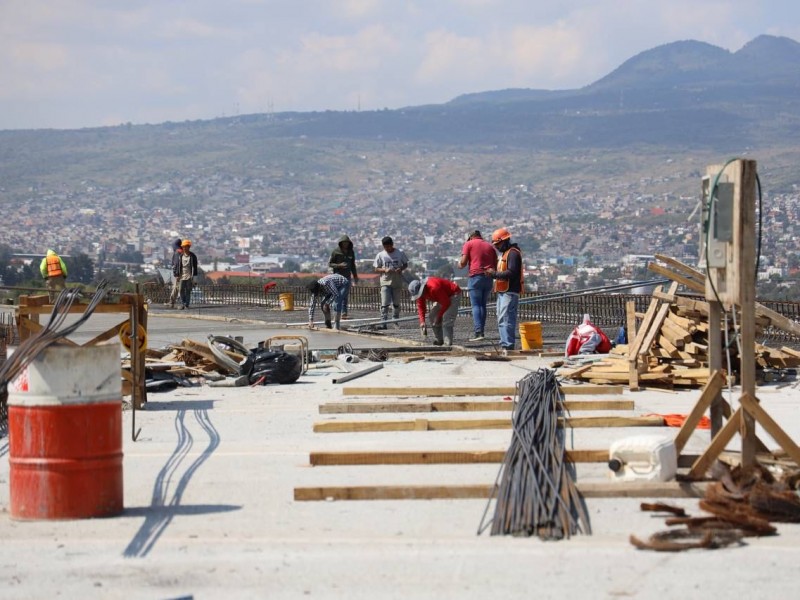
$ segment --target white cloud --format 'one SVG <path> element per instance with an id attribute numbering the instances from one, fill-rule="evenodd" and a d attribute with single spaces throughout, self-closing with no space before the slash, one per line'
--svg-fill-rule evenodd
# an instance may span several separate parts
<path id="1" fill-rule="evenodd" d="M 516 87 L 559 89 L 584 86 L 600 78 L 636 54 L 662 44 L 684 39 L 699 39 L 734 51 L 762 32 L 800 39 L 800 6 L 793 0 L 763 0 L 757 4 L 724 0 L 676 0 L 661 4 L 646 0 L 563 0 L 559 3 L 516 0 L 228 0 L 110 2 L 106 0 L 60 0 L 56 2 L 0 1 L 0 127 L 88 126 L 109 120 L 134 122 L 210 118 L 224 113 L 265 111 L 269 105 L 280 111 L 396 107 L 446 101 L 462 93 Z"/>

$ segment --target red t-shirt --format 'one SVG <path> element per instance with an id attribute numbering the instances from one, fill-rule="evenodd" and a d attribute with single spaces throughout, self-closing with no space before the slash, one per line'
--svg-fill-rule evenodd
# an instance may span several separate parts
<path id="1" fill-rule="evenodd" d="M 452 296 L 460 293 L 461 289 L 458 285 L 451 281 L 446 279 L 433 277 L 427 279 L 423 293 L 417 301 L 417 306 L 420 324 L 424 324 L 426 316 L 426 301 L 436 302 L 440 305 L 439 318 L 440 320 L 445 311 L 450 307 Z"/>
<path id="2" fill-rule="evenodd" d="M 488 242 L 480 238 L 475 238 L 466 242 L 462 248 L 461 254 L 467 257 L 469 262 L 469 276 L 483 274 L 486 267 L 496 268 L 497 262 L 497 254 L 494 247 Z"/>

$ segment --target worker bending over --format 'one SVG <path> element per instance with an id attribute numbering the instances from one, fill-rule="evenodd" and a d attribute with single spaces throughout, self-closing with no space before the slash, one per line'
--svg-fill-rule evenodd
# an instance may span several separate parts
<path id="1" fill-rule="evenodd" d="M 422 334 L 427 336 L 427 324 L 426 317 L 427 301 L 433 302 L 429 318 L 435 337 L 434 345 L 440 345 L 451 346 L 454 338 L 454 325 L 458 310 L 462 290 L 458 285 L 449 280 L 436 277 L 429 277 L 422 280 L 415 280 L 410 283 L 408 289 L 412 300 L 416 301 Z"/>
<path id="2" fill-rule="evenodd" d="M 345 289 L 349 286 L 349 280 L 344 276 L 337 274 L 331 274 L 307 285 L 311 296 L 308 313 L 309 321 L 308 325 L 309 329 L 314 329 L 314 316 L 317 303 L 320 304 L 325 320 L 325 324 L 328 329 L 332 329 L 331 308 L 333 304 L 335 316 L 333 325 L 335 329 L 339 331 Z"/>

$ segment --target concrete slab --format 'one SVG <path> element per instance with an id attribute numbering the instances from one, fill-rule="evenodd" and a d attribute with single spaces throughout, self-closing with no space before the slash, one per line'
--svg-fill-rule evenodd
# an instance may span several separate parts
<path id="1" fill-rule="evenodd" d="M 638 499 L 592 499 L 587 501 L 594 534 L 548 544 L 535 539 L 475 535 L 487 502 L 480 500 L 294 502 L 293 489 L 299 486 L 399 484 L 492 483 L 499 465 L 462 465 L 309 467 L 309 452 L 327 450 L 423 450 L 492 449 L 508 446 L 511 431 L 493 430 L 333 434 L 313 434 L 312 423 L 326 419 L 352 419 L 354 415 L 319 415 L 319 403 L 355 400 L 342 397 L 342 386 L 332 383 L 332 370 L 313 369 L 293 385 L 237 388 L 191 387 L 150 395 L 147 410 L 136 413 L 139 440 L 131 441 L 131 412 L 124 413 L 125 514 L 117 518 L 75 521 L 18 522 L 8 517 L 9 461 L 0 459 L 0 575 L 3 598 L 81 597 L 86 598 L 406 598 L 704 598 L 746 594 L 750 598 L 791 597 L 793 571 L 800 557 L 800 525 L 780 524 L 778 537 L 748 540 L 745 546 L 725 550 L 664 554 L 637 551 L 627 542 L 630 533 L 642 538 L 665 527 L 662 519 L 640 511 Z M 526 374 L 518 365 L 449 357 L 442 361 L 388 362 L 383 369 L 357 380 L 362 385 L 424 386 L 445 385 L 512 385 Z M 256 342 L 269 331 L 240 323 L 160 318 L 151 319 L 151 339 L 169 343 L 215 331 L 245 335 L 246 344 Z M 795 386 L 761 388 L 758 394 L 765 406 L 795 439 L 800 439 L 800 423 L 795 417 L 800 394 Z M 688 412 L 699 391 L 623 393 L 635 402 L 634 414 Z M 575 448 L 599 448 L 638 430 L 576 430 L 569 436 Z M 581 465 L 579 478 L 604 478 L 603 465 Z M 708 433 L 695 433 L 690 447 L 703 449 Z M 521 361 L 531 370 L 546 365 L 548 358 Z M 671 500 L 696 514 L 697 500 Z M 339 335 L 322 332 L 313 344 L 327 344 Z M 7 438 L 1 438 L 0 456 L 8 456 Z M 361 418 L 387 418 L 383 415 L 357 415 Z"/>

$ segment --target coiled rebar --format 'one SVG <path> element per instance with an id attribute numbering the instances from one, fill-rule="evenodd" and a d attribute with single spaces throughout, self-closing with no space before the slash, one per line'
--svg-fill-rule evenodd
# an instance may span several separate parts
<path id="1" fill-rule="evenodd" d="M 499 471 L 492 494 L 484 512 L 478 532 L 482 533 L 491 524 L 491 535 L 535 535 L 544 540 L 559 540 L 578 533 L 591 534 L 591 528 L 583 500 L 575 486 L 575 467 L 566 457 L 564 428 L 559 427 L 559 418 L 564 411 L 563 396 L 553 370 L 540 369 L 529 374 L 517 383 L 517 394 L 512 420 L 513 432 L 511 442 Z M 487 516 L 492 501 L 496 502 L 493 518 L 487 523 Z"/>

